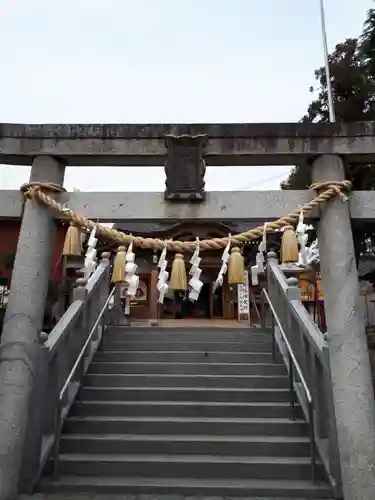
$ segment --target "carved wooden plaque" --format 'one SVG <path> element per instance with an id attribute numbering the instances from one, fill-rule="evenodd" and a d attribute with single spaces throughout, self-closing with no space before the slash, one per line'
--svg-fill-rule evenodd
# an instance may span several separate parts
<path id="1" fill-rule="evenodd" d="M 203 157 L 203 150 L 206 139 L 206 135 L 203 134 L 194 136 L 188 135 L 175 136 L 171 135 L 166 135 L 167 158 L 165 165 L 166 182 L 165 199 L 172 201 L 200 201 L 204 200 L 205 194 L 205 183 L 204 179 L 206 167 Z"/>

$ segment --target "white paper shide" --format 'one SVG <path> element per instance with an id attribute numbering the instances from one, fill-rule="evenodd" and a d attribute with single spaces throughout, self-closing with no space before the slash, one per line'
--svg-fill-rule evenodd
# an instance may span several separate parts
<path id="1" fill-rule="evenodd" d="M 213 287 L 213 291 L 222 286 L 225 274 L 227 273 L 229 257 L 230 248 L 231 244 L 231 235 L 229 235 L 227 244 L 225 248 L 221 259 L 222 263 L 221 268 L 219 272 L 216 280 L 214 283 Z"/>
<path id="2" fill-rule="evenodd" d="M 188 283 L 189 287 L 189 298 L 192 302 L 198 300 L 201 289 L 202 289 L 203 283 L 200 279 L 200 274 L 201 276 L 202 271 L 199 267 L 201 260 L 199 256 L 199 240 L 197 237 L 196 243 L 196 247 L 194 252 L 190 260 L 191 266 L 189 273 L 190 278 Z"/>
<path id="3" fill-rule="evenodd" d="M 267 223 L 264 224 L 262 240 L 258 247 L 258 251 L 256 257 L 256 264 L 251 267 L 251 277 L 252 285 L 255 286 L 259 284 L 258 275 L 264 273 L 264 267 L 265 259 L 264 254 L 267 249 Z"/>
<path id="4" fill-rule="evenodd" d="M 84 266 L 84 278 L 89 279 L 92 274 L 95 270 L 97 265 L 97 260 L 96 256 L 97 256 L 96 246 L 98 241 L 96 237 L 96 227 L 94 227 L 91 232 L 87 245 L 87 250 L 85 255 Z"/>
<path id="5" fill-rule="evenodd" d="M 306 224 L 304 224 L 304 216 L 303 211 L 301 208 L 298 222 L 296 230 L 296 235 L 299 246 L 299 265 L 304 266 L 304 267 L 308 265 L 309 257 L 309 251 L 306 246 L 308 235 L 306 232 Z"/>
<path id="6" fill-rule="evenodd" d="M 139 278 L 136 273 L 138 267 L 135 263 L 135 255 L 133 251 L 133 244 L 131 240 L 126 254 L 125 273 L 125 280 L 128 286 L 127 291 L 127 295 L 131 298 L 135 296 L 139 285 Z"/>
<path id="7" fill-rule="evenodd" d="M 169 288 L 167 282 L 169 277 L 169 273 L 167 271 L 168 262 L 166 258 L 167 252 L 166 246 L 165 245 L 160 256 L 158 264 L 159 271 L 158 278 L 157 286 L 158 294 L 158 303 L 162 304 L 164 302 L 164 298 Z"/>

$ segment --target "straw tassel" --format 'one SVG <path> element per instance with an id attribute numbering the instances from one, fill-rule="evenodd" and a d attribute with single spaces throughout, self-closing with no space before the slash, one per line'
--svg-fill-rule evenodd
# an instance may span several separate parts
<path id="1" fill-rule="evenodd" d="M 287 225 L 284 230 L 282 238 L 281 247 L 281 260 L 283 264 L 290 263 L 297 263 L 299 259 L 299 251 L 297 238 L 293 226 Z"/>
<path id="2" fill-rule="evenodd" d="M 112 280 L 111 278 L 112 283 L 120 283 L 125 281 L 125 274 L 126 254 L 126 250 L 124 246 L 119 246 L 117 252 L 114 262 L 112 276 Z"/>
<path id="3" fill-rule="evenodd" d="M 240 249 L 237 246 L 231 249 L 231 254 L 229 259 L 228 268 L 228 283 L 231 285 L 244 284 L 244 273 L 245 269 L 244 262 L 244 258 L 241 253 Z"/>
<path id="4" fill-rule="evenodd" d="M 171 287 L 174 291 L 187 291 L 187 277 L 185 263 L 183 254 L 177 253 L 175 256 L 172 266 L 171 277 L 170 283 Z"/>
<path id="5" fill-rule="evenodd" d="M 62 255 L 65 256 L 81 256 L 82 252 L 82 241 L 81 232 L 79 228 L 73 223 L 71 223 L 68 228 L 65 237 Z"/>

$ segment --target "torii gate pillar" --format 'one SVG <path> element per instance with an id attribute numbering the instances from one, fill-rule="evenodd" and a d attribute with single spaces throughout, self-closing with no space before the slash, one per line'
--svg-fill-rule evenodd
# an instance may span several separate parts
<path id="1" fill-rule="evenodd" d="M 0 447 L 5 454 L 0 456 L 0 499 L 12 500 L 17 497 L 17 490 L 21 472 L 28 413 L 29 401 L 34 379 L 36 353 L 42 327 L 55 232 L 53 214 L 33 200 L 26 200 L 19 237 L 11 284 L 11 292 L 5 316 L 0 361 Z M 55 158 L 44 156 L 35 158 L 31 170 L 30 181 L 51 182 L 63 184 L 65 169 Z"/>
<path id="2" fill-rule="evenodd" d="M 350 500 L 370 500 L 374 498 L 375 484 L 375 408 L 370 365 L 363 315 L 361 315 L 359 304 L 359 287 L 349 209 L 349 204 L 337 199 L 329 202 L 322 210 L 317 229 L 325 304 L 333 395 L 336 418 L 344 498 Z M 335 155 L 325 155 L 319 157 L 313 164 L 313 181 L 341 181 L 345 179 L 343 160 Z"/>

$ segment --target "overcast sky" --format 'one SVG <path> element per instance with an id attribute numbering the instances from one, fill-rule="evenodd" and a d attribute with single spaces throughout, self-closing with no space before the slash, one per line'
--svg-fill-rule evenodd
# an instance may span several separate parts
<path id="1" fill-rule="evenodd" d="M 284 122 L 298 121 L 304 113 L 311 99 L 309 87 L 314 84 L 314 69 L 323 64 L 318 0 L 0 0 L 0 121 L 26 123 L 93 123 Z M 161 168 L 106 168 L 67 168 L 66 183 L 67 189 L 121 191 L 164 191 L 164 175 Z M 235 168 L 208 168 L 206 184 L 208 190 L 276 189 L 289 170 L 285 167 Z M 367 11 L 372 5 L 372 0 L 325 0 L 328 36 L 330 49 L 338 42 L 359 35 Z M 29 168 L 3 166 L 0 170 L 0 188 L 15 189 L 28 179 Z"/>

